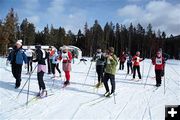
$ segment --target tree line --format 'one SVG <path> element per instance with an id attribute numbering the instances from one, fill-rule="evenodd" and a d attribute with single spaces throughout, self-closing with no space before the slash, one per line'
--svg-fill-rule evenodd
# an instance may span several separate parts
<path id="1" fill-rule="evenodd" d="M 0 49 L 0 54 L 3 55 L 7 53 L 8 47 L 12 47 L 18 39 L 22 39 L 24 45 L 34 45 L 38 44 L 45 45 L 54 46 L 58 48 L 63 45 L 73 45 L 79 47 L 83 52 L 83 56 L 92 56 L 96 49 L 100 48 L 104 50 L 110 46 L 113 46 L 115 49 L 115 54 L 118 55 L 123 51 L 129 51 L 134 55 L 137 50 L 141 52 L 144 57 L 152 57 L 156 51 L 161 47 L 164 52 L 177 59 L 180 59 L 180 36 L 173 36 L 167 37 L 165 32 L 160 30 L 159 29 L 156 33 L 153 29 L 152 25 L 150 23 L 145 29 L 140 23 L 135 26 L 131 23 L 128 27 L 122 24 L 116 23 L 115 25 L 111 22 L 107 22 L 103 28 L 96 19 L 93 25 L 90 28 L 86 22 L 83 30 L 79 30 L 77 34 L 75 34 L 70 30 L 66 32 L 65 28 L 61 27 L 55 29 L 53 25 L 46 25 L 42 31 L 35 32 L 35 27 L 36 27 L 33 23 L 29 22 L 27 18 L 24 19 L 21 24 L 18 21 L 18 16 L 12 7 L 4 20 L 0 20 L 0 42 L 1 40 Z"/>

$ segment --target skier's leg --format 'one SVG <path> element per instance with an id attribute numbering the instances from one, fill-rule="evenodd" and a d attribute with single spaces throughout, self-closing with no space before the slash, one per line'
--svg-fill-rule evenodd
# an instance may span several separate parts
<path id="1" fill-rule="evenodd" d="M 30 58 L 28 56 L 27 59 L 28 60 L 27 63 L 27 75 L 29 72 L 30 62 Z"/>
<path id="2" fill-rule="evenodd" d="M 16 79 L 16 68 L 15 64 L 12 64 L 11 69 L 12 69 L 12 73 L 15 79 Z"/>
<path id="3" fill-rule="evenodd" d="M 100 66 L 98 65 L 96 65 L 96 70 L 98 77 L 98 83 L 100 83 L 101 76 L 100 73 Z"/>
<path id="4" fill-rule="evenodd" d="M 130 64 L 131 71 L 131 75 L 133 73 L 132 62 Z"/>
<path id="5" fill-rule="evenodd" d="M 45 84 L 43 80 L 44 73 L 45 72 L 42 71 L 38 72 L 38 82 L 40 91 L 42 88 L 43 90 L 46 89 Z"/>
<path id="6" fill-rule="evenodd" d="M 30 65 L 30 69 L 31 67 L 30 71 L 31 73 L 33 68 L 32 65 L 32 58 L 31 56 Z"/>
<path id="7" fill-rule="evenodd" d="M 135 78 L 136 74 L 136 66 L 133 66 L 133 80 Z"/>
<path id="8" fill-rule="evenodd" d="M 107 93 L 108 91 L 109 93 L 109 88 L 108 83 L 109 75 L 106 73 L 105 73 L 103 82 Z"/>
<path id="9" fill-rule="evenodd" d="M 16 65 L 16 87 L 19 87 L 21 83 L 21 75 L 22 69 L 22 65 Z"/>
<path id="10" fill-rule="evenodd" d="M 127 65 L 127 74 L 129 74 L 129 67 L 130 67 L 128 62 Z"/>
<path id="11" fill-rule="evenodd" d="M 122 64 L 122 70 L 124 70 L 124 61 Z"/>
<path id="12" fill-rule="evenodd" d="M 59 68 L 59 63 L 57 63 L 56 66 L 56 68 L 59 73 L 60 75 L 61 73 L 61 72 Z"/>
<path id="13" fill-rule="evenodd" d="M 140 66 L 137 66 L 138 75 L 139 79 L 141 79 Z"/>
<path id="14" fill-rule="evenodd" d="M 70 81 L 70 71 L 65 71 L 65 73 L 66 81 Z"/>
<path id="15" fill-rule="evenodd" d="M 55 77 L 55 64 L 53 64 L 51 65 L 52 69 L 52 72 Z"/>
<path id="16" fill-rule="evenodd" d="M 110 75 L 110 80 L 112 88 L 111 90 L 111 94 L 115 92 L 115 76 L 114 75 Z"/>

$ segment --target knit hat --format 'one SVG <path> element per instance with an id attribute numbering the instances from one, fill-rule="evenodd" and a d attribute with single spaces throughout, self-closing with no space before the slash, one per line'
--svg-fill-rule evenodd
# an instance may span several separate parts
<path id="1" fill-rule="evenodd" d="M 22 47 L 22 40 L 19 40 L 15 43 L 21 45 Z"/>
<path id="2" fill-rule="evenodd" d="M 114 48 L 113 47 L 109 47 L 108 49 L 110 53 L 114 53 Z"/>

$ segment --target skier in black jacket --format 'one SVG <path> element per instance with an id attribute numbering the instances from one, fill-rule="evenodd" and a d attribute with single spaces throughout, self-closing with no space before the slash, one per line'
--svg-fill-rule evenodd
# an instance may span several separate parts
<path id="1" fill-rule="evenodd" d="M 38 46 L 34 46 L 36 47 L 36 52 L 35 50 L 36 55 L 36 59 L 32 61 L 34 62 L 38 62 L 37 69 L 37 75 L 39 87 L 39 92 L 37 96 L 43 97 L 47 96 L 47 92 L 45 84 L 43 78 L 44 74 L 46 71 L 46 65 L 45 61 L 47 58 L 48 57 L 47 52 L 46 53 L 43 49 L 42 50 L 40 45 L 36 45 Z"/>

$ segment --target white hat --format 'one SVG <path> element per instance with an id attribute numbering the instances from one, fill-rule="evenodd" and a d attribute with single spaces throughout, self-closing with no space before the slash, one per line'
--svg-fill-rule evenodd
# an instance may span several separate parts
<path id="1" fill-rule="evenodd" d="M 68 46 L 65 46 L 64 44 L 63 49 L 64 50 L 68 49 Z"/>
<path id="2" fill-rule="evenodd" d="M 18 44 L 22 46 L 22 39 L 21 41 L 19 40 L 15 43 Z"/>

